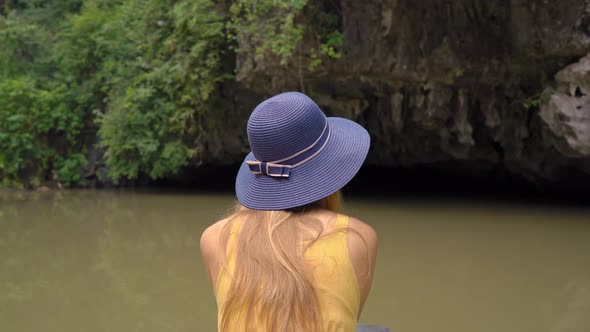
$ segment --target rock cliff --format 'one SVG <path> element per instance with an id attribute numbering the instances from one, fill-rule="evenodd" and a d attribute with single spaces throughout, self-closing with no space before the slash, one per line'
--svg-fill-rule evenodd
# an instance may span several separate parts
<path id="1" fill-rule="evenodd" d="M 364 125 L 372 135 L 372 147 L 368 160 L 368 164 L 398 167 L 428 166 L 433 169 L 444 168 L 452 172 L 491 176 L 498 174 L 516 175 L 536 184 L 590 182 L 590 40 L 590 1 L 578 0 L 546 1 L 522 0 L 500 0 L 488 1 L 466 0 L 448 1 L 372 0 L 366 1 L 342 0 L 331 7 L 339 18 L 344 40 L 341 58 L 331 60 L 314 71 L 303 70 L 296 59 L 310 56 L 301 50 L 287 66 L 265 59 L 240 81 L 224 83 L 218 118 L 205 126 L 208 134 L 203 146 L 204 161 L 214 164 L 239 162 L 248 149 L 245 127 L 248 114 L 258 102 L 276 93 L 289 90 L 302 90 L 316 100 L 328 115 L 350 118 Z M 303 44 L 313 42 L 313 29 L 307 29 Z"/>

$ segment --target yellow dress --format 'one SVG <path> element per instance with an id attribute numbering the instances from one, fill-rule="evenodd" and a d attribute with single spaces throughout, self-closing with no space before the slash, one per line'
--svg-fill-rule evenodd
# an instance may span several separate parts
<path id="1" fill-rule="evenodd" d="M 357 321 L 360 304 L 360 290 L 354 269 L 351 262 L 348 250 L 347 235 L 345 231 L 339 231 L 321 238 L 308 248 L 304 254 L 306 261 L 312 272 L 313 283 L 317 293 L 323 325 L 322 332 L 355 332 Z M 218 275 L 216 296 L 218 311 L 218 326 L 220 326 L 220 309 L 224 302 L 231 283 L 231 277 L 223 268 Z M 235 267 L 235 247 L 240 231 L 232 228 L 227 245 L 227 260 L 230 271 Z M 348 216 L 338 215 L 337 220 L 337 228 L 348 228 Z M 237 322 L 239 326 L 235 326 L 235 331 L 244 331 L 245 322 Z M 259 332 L 268 332 L 260 329 Z"/>

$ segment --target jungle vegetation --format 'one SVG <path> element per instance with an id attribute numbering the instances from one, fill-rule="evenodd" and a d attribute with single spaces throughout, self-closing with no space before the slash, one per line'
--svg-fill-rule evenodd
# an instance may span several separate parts
<path id="1" fill-rule="evenodd" d="M 299 19 L 304 11 L 315 10 L 306 0 L 281 1 L 269 0 L 220 2 L 203 0 L 0 0 L 0 186 L 34 187 L 49 181 L 69 186 L 78 184 L 88 163 L 86 132 L 95 132 L 98 146 L 102 149 L 108 170 L 107 177 L 114 181 L 144 177 L 155 179 L 164 177 L 199 159 L 198 139 L 203 119 L 213 116 L 220 84 L 227 80 L 236 80 L 238 75 L 247 75 L 257 61 L 263 61 L 266 56 L 279 57 L 281 64 L 288 64 L 307 27 Z M 306 70 L 315 70 L 324 58 L 338 58 L 343 39 L 338 29 L 338 17 L 324 15 L 321 45 L 306 66 Z M 246 55 L 243 63 L 236 68 L 235 54 Z"/>

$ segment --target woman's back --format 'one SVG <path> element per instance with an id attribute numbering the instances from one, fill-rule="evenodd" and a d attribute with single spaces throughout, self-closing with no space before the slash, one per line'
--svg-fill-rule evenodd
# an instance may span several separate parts
<path id="1" fill-rule="evenodd" d="M 252 111 L 246 128 L 251 151 L 244 159 L 236 175 L 235 191 L 239 206 L 230 217 L 211 226 L 202 236 L 201 247 L 205 263 L 217 294 L 220 331 L 354 331 L 356 321 L 370 288 L 375 260 L 377 239 L 371 227 L 354 219 L 338 215 L 340 191 L 356 174 L 366 158 L 370 144 L 370 136 L 362 126 L 348 119 L 326 116 L 315 102 L 300 92 L 285 92 L 265 100 Z"/>
<path id="2" fill-rule="evenodd" d="M 304 245 L 319 235 L 318 239 L 306 249 L 303 255 L 318 303 L 322 331 L 354 331 L 358 317 L 370 289 L 376 253 L 377 239 L 371 227 L 353 218 L 325 210 L 314 213 L 313 217 L 322 223 L 322 234 L 314 234 L 313 230 L 300 227 L 301 232 L 308 234 L 308 239 L 303 241 Z M 228 295 L 237 258 L 237 249 L 243 224 L 246 220 L 237 220 L 231 226 L 231 231 L 225 242 L 226 257 L 206 257 L 207 252 L 214 256 L 225 251 L 220 246 L 221 229 L 227 221 L 222 221 L 208 229 L 204 234 L 202 240 L 202 250 L 214 285 L 219 313 L 218 318 L 222 317 L 222 311 Z M 242 331 L 251 330 L 264 331 L 262 323 L 250 321 L 248 329 L 246 320 L 248 315 L 244 310 L 236 315 L 242 318 L 232 321 L 231 331 Z M 226 258 L 227 268 L 223 269 L 221 264 L 214 262 L 220 262 Z"/>

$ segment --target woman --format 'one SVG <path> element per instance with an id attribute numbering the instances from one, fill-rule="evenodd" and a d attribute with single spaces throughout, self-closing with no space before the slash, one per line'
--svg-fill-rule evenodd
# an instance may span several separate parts
<path id="1" fill-rule="evenodd" d="M 236 181 L 236 193 L 239 203 L 229 216 L 206 229 L 201 238 L 201 252 L 215 292 L 218 308 L 218 331 L 353 331 L 371 287 L 377 250 L 377 236 L 370 226 L 354 218 L 340 214 L 340 189 L 352 179 L 361 166 L 368 152 L 370 141 L 367 131 L 355 122 L 341 118 L 328 118 L 310 98 L 301 93 L 286 92 L 265 100 L 255 108 L 249 119 L 247 127 L 248 137 L 252 152 L 247 155 L 238 173 Z"/>

